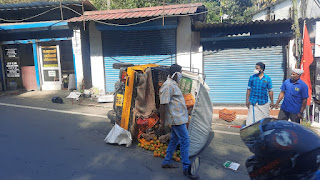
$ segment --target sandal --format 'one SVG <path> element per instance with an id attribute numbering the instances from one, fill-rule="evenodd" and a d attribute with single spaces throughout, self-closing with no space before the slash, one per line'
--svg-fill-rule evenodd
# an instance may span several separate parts
<path id="1" fill-rule="evenodd" d="M 162 164 L 161 167 L 164 168 L 178 168 L 178 166 L 173 164 Z"/>

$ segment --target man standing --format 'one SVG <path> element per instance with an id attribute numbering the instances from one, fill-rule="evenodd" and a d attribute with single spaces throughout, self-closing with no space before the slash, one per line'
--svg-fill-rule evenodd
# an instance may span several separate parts
<path id="1" fill-rule="evenodd" d="M 308 96 L 308 86 L 300 79 L 301 73 L 302 75 L 304 71 L 301 69 L 294 69 L 291 75 L 291 79 L 287 79 L 282 85 L 281 88 L 281 92 L 275 105 L 275 108 L 278 108 L 279 104 L 284 97 L 284 100 L 281 106 L 280 111 L 278 117 L 279 120 L 287 120 L 290 118 L 292 122 L 300 123 L 300 119 L 301 119 L 306 106 Z"/>
<path id="2" fill-rule="evenodd" d="M 274 105 L 273 102 L 273 97 L 272 82 L 270 77 L 265 74 L 264 73 L 265 68 L 265 64 L 261 62 L 257 62 L 255 67 L 254 74 L 255 75 L 250 76 L 246 95 L 246 106 L 249 108 L 247 117 L 246 126 L 250 125 L 255 122 L 265 118 L 269 118 L 269 111 L 268 94 L 271 101 L 270 106 L 272 109 Z"/>
<path id="3" fill-rule="evenodd" d="M 177 145 L 180 143 L 180 147 L 181 159 L 183 166 L 183 174 L 188 177 L 192 179 L 198 178 L 198 175 L 193 175 L 190 173 L 189 148 L 189 142 L 190 142 L 188 133 L 186 123 L 188 123 L 188 113 L 184 98 L 178 84 L 182 76 L 181 71 L 182 67 L 174 63 L 169 70 L 170 78 L 169 76 L 160 89 L 160 123 L 161 121 L 160 128 L 163 129 L 165 125 L 171 125 L 171 137 L 166 153 L 167 154 L 162 164 L 162 168 L 177 168 L 177 166 L 173 164 L 171 160 Z"/>

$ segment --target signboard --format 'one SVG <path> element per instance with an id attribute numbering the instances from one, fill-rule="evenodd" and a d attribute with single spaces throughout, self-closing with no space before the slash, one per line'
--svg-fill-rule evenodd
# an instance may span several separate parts
<path id="1" fill-rule="evenodd" d="M 316 29 L 315 44 L 315 53 L 314 57 L 320 57 L 320 21 L 316 22 Z"/>
<path id="2" fill-rule="evenodd" d="M 48 71 L 48 76 L 51 77 L 56 77 L 56 71 Z"/>
<path id="3" fill-rule="evenodd" d="M 20 77 L 20 72 L 18 62 L 14 61 L 10 61 L 6 62 L 6 71 L 7 77 Z"/>
<path id="4" fill-rule="evenodd" d="M 57 47 L 55 46 L 42 46 L 41 49 L 42 53 L 43 67 L 58 67 L 57 49 Z"/>
<path id="5" fill-rule="evenodd" d="M 12 48 L 7 47 L 9 48 L 5 48 L 5 59 L 18 58 L 18 53 L 17 48 L 12 47 Z"/>
<path id="6" fill-rule="evenodd" d="M 315 81 L 315 97 L 318 99 L 320 99 L 320 58 L 315 58 L 316 64 Z M 319 115 L 320 109 L 320 105 L 316 104 L 315 103 L 314 112 L 314 122 L 319 123 L 320 123 Z"/>

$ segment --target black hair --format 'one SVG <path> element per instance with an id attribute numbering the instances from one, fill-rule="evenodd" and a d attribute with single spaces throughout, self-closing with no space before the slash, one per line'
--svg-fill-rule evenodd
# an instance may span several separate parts
<path id="1" fill-rule="evenodd" d="M 259 62 L 255 64 L 261 67 L 260 68 L 264 71 L 265 69 L 265 64 L 261 62 Z"/>
<path id="2" fill-rule="evenodd" d="M 170 77 L 171 76 L 176 72 L 180 72 L 182 68 L 180 65 L 176 64 L 172 64 L 169 70 Z"/>

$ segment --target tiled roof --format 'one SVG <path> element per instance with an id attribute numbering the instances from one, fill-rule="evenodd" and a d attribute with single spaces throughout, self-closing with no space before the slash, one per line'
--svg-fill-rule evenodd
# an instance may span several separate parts
<path id="1" fill-rule="evenodd" d="M 144 8 L 126 9 L 109 10 L 91 11 L 86 11 L 82 16 L 69 19 L 68 21 L 71 22 L 87 21 L 94 20 L 112 20 L 121 19 L 140 18 L 147 17 L 168 16 L 183 15 L 192 14 L 197 12 L 199 7 L 202 6 L 202 3 L 196 3 L 194 4 L 188 4 L 168 5 L 164 6 L 148 7 Z"/>

